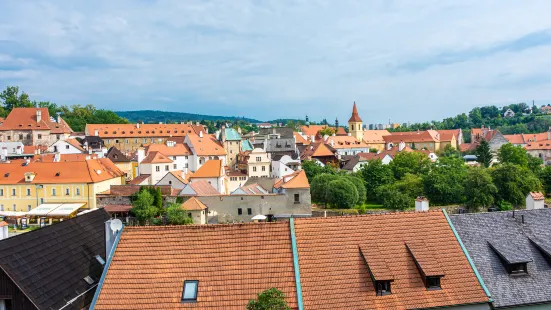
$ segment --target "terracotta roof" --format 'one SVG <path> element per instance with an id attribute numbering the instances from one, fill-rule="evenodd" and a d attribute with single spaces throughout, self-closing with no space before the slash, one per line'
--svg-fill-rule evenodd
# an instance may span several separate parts
<path id="1" fill-rule="evenodd" d="M 242 190 L 245 194 L 246 195 L 264 195 L 270 193 L 265 189 L 258 183 L 252 183 L 254 184 L 245 185 L 235 190 L 234 192 L 240 190 Z"/>
<path id="2" fill-rule="evenodd" d="M 425 131 L 403 132 L 392 132 L 391 135 L 385 136 L 383 138 L 386 143 L 390 143 L 409 142 L 440 142 L 440 135 L 434 130 L 427 130 Z"/>
<path id="3" fill-rule="evenodd" d="M 473 144 L 469 143 L 464 143 L 462 144 L 461 144 L 459 148 L 461 152 L 464 152 L 476 149 L 476 144 L 473 149 Z"/>
<path id="4" fill-rule="evenodd" d="M 464 304 L 485 303 L 489 302 L 443 213 L 439 211 L 428 212 L 406 212 L 349 217 L 295 219 L 295 225 L 304 303 L 304 309 L 341 309 L 345 304 L 347 309 L 415 309 Z M 437 260 L 445 275 L 441 280 L 441 290 L 427 290 L 413 258 L 405 245 L 423 240 L 427 250 Z M 391 294 L 377 297 L 369 270 L 374 265 L 376 276 L 393 277 L 391 285 Z M 362 257 L 361 252 L 370 253 L 365 261 Z"/>
<path id="5" fill-rule="evenodd" d="M 226 174 L 229 176 L 247 176 L 247 174 L 240 171 L 230 171 Z"/>
<path id="6" fill-rule="evenodd" d="M 510 143 L 515 144 L 524 144 L 526 143 L 525 139 L 524 134 L 513 134 L 511 135 L 504 135 L 504 136 Z"/>
<path id="7" fill-rule="evenodd" d="M 325 143 L 330 145 L 331 147 L 335 149 L 362 148 L 368 148 L 368 146 L 365 142 L 361 141 L 356 138 L 352 136 L 329 136 L 325 142 Z"/>
<path id="8" fill-rule="evenodd" d="M 223 172 L 222 165 L 222 161 L 220 160 L 208 160 L 190 177 L 193 178 L 217 178 L 221 177 Z"/>
<path id="9" fill-rule="evenodd" d="M 295 140 L 296 144 L 301 144 L 306 145 L 310 144 L 310 142 L 297 132 L 293 132 L 294 136 L 295 136 Z"/>
<path id="10" fill-rule="evenodd" d="M 76 148 L 82 152 L 84 152 L 86 151 L 82 146 L 76 139 L 72 138 L 69 138 L 65 140 L 64 141 Z"/>
<path id="11" fill-rule="evenodd" d="M 166 156 L 159 152 L 155 151 L 153 152 L 149 152 L 149 154 L 144 158 L 140 164 L 149 164 L 168 163 L 172 163 L 173 161 Z"/>
<path id="12" fill-rule="evenodd" d="M 0 126 L 0 130 L 49 130 L 53 134 L 70 133 L 73 131 L 63 119 L 60 119 L 60 123 L 51 120 L 49 112 L 47 108 L 14 108 L 5 120 Z M 37 111 L 40 111 L 41 115 L 41 120 L 37 123 Z"/>
<path id="13" fill-rule="evenodd" d="M 134 207 L 131 205 L 106 205 L 104 208 L 104 210 L 110 213 L 119 212 L 128 212 Z"/>
<path id="14" fill-rule="evenodd" d="M 95 154 L 86 154 L 82 153 L 84 154 L 59 154 L 59 158 L 60 158 L 59 162 L 65 162 L 86 161 L 88 157 L 88 159 L 97 159 L 99 155 Z M 51 153 L 47 154 L 45 154 L 35 155 L 32 160 L 32 161 L 37 162 L 54 162 L 55 156 L 55 154 Z"/>
<path id="15" fill-rule="evenodd" d="M 19 162 L 6 163 L 0 164 L 0 184 L 48 184 L 71 183 L 93 183 L 108 180 L 119 177 L 124 176 L 124 173 L 108 159 L 103 158 L 99 159 L 94 159 L 83 161 L 59 162 L 30 162 L 27 166 Z M 34 180 L 26 182 L 24 174 L 31 172 L 35 174 Z"/>
<path id="16" fill-rule="evenodd" d="M 179 170 L 175 170 L 177 171 L 170 171 L 169 173 L 173 175 L 176 178 L 182 182 L 182 183 L 187 184 L 189 183 L 189 179 L 191 175 L 192 174 L 184 174 L 183 171 Z"/>
<path id="17" fill-rule="evenodd" d="M 331 128 L 329 129 L 335 130 L 335 127 L 331 127 L 326 125 L 310 125 L 306 126 L 302 126 L 300 127 L 302 132 L 306 135 L 309 141 L 312 135 L 316 136 L 320 130 L 322 130 L 326 128 Z M 339 127 L 336 134 L 339 135 L 345 135 L 347 134 L 343 127 Z"/>
<path id="18" fill-rule="evenodd" d="M 540 192 L 530 192 L 530 196 L 535 200 L 543 200 L 545 199 L 544 195 Z"/>
<path id="19" fill-rule="evenodd" d="M 297 304 L 291 242 L 288 223 L 264 223 L 221 225 L 198 225 L 125 227 L 112 260 L 95 308 L 96 310 L 141 309 L 245 309 L 249 300 L 256 298 L 259 293 L 272 287 L 282 290 L 290 307 L 297 310 Z M 183 284 L 185 280 L 198 280 L 197 303 L 181 303 Z"/>
<path id="20" fill-rule="evenodd" d="M 328 145 L 321 142 L 317 142 L 311 144 L 305 148 L 301 155 L 301 159 L 320 157 L 335 156 L 335 154 L 336 150 L 334 150 Z"/>
<path id="21" fill-rule="evenodd" d="M 363 141 L 368 144 L 373 143 L 385 143 L 385 141 L 383 137 L 391 134 L 386 130 L 364 130 L 363 133 Z"/>
<path id="22" fill-rule="evenodd" d="M 109 158 L 111 161 L 116 162 L 131 162 L 131 160 L 117 148 L 113 146 L 107 151 L 106 158 Z"/>
<path id="23" fill-rule="evenodd" d="M 352 114 L 349 120 L 349 122 L 362 122 L 362 121 L 358 113 L 357 107 L 355 102 L 354 101 L 353 107 Z"/>
<path id="24" fill-rule="evenodd" d="M 196 196 L 201 196 L 218 195 L 220 194 L 208 181 L 204 180 L 195 180 L 197 181 L 193 181 L 187 185 L 191 187 L 195 193 Z M 185 188 L 181 190 L 184 192 Z"/>
<path id="25" fill-rule="evenodd" d="M 170 147 L 165 144 L 152 144 L 147 147 L 146 152 L 147 153 L 156 151 L 162 153 L 163 155 L 170 156 L 181 156 L 192 155 L 191 151 L 187 145 L 182 143 L 176 143 L 174 146 Z"/>
<path id="26" fill-rule="evenodd" d="M 128 184 L 135 185 L 139 185 L 143 183 L 145 181 L 150 178 L 151 175 L 149 174 L 141 174 L 136 177 L 128 182 Z"/>
<path id="27" fill-rule="evenodd" d="M 24 146 L 24 151 L 23 149 L 24 154 L 35 154 L 39 151 L 42 153 L 47 151 L 48 147 L 45 145 L 32 145 L 30 146 Z"/>
<path id="28" fill-rule="evenodd" d="M 191 198 L 184 202 L 181 206 L 184 210 L 189 211 L 199 211 L 207 209 L 207 207 L 200 201 L 194 197 L 191 197 Z"/>
<path id="29" fill-rule="evenodd" d="M 193 135 L 188 135 L 187 139 L 189 139 L 195 153 L 199 156 L 222 156 L 226 155 L 226 151 L 219 141 L 211 135 L 205 135 L 201 138 L 199 135 L 191 134 Z"/>
<path id="30" fill-rule="evenodd" d="M 551 140 L 541 140 L 543 141 L 533 142 L 528 142 L 524 147 L 525 149 L 530 150 L 551 150 Z"/>
<path id="31" fill-rule="evenodd" d="M 86 124 L 86 134 L 91 136 L 95 135 L 95 130 L 98 130 L 98 136 L 102 138 L 131 137 L 172 137 L 185 136 L 190 133 L 198 134 L 200 130 L 206 132 L 205 128 L 201 125 L 177 124 Z"/>
<path id="32" fill-rule="evenodd" d="M 449 142 L 451 142 L 453 139 L 454 138 L 457 140 L 461 131 L 461 129 L 453 129 L 449 130 L 437 130 L 437 131 L 440 135 L 440 141 Z"/>
<path id="33" fill-rule="evenodd" d="M 274 184 L 274 188 L 282 188 L 286 189 L 301 188 L 310 188 L 310 186 L 304 170 L 300 170 L 288 175 L 287 175 L 280 179 Z"/>

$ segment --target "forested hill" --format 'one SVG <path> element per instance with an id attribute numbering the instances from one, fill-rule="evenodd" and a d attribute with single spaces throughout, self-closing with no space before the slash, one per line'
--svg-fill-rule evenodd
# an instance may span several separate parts
<path id="1" fill-rule="evenodd" d="M 155 123 L 161 122 L 166 123 L 171 123 L 183 121 L 200 121 L 204 120 L 215 121 L 225 120 L 230 121 L 242 121 L 250 123 L 260 123 L 261 121 L 249 118 L 230 116 L 217 116 L 196 114 L 179 112 L 156 111 L 152 110 L 139 110 L 137 111 L 115 111 L 119 116 L 129 120 L 132 123 L 136 122 Z"/>

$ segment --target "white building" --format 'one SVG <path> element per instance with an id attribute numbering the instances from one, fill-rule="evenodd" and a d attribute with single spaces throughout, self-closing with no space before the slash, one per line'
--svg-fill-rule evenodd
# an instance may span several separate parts
<path id="1" fill-rule="evenodd" d="M 248 179 L 248 175 L 239 171 L 231 171 L 227 173 L 228 185 L 228 192 L 232 192 L 236 189 L 242 186 L 246 183 Z"/>
<path id="2" fill-rule="evenodd" d="M 148 185 L 154 185 L 158 183 L 167 173 L 177 170 L 174 166 L 174 162 L 169 158 L 159 152 L 150 152 L 145 158 L 141 159 L 140 156 L 143 156 L 143 150 L 138 150 L 139 173 L 140 177 L 145 178 L 144 175 L 149 175 L 149 179 L 147 182 Z"/>
<path id="3" fill-rule="evenodd" d="M 69 138 L 65 140 L 59 140 L 54 143 L 48 147 L 48 151 L 52 153 L 69 154 L 78 154 L 85 153 L 86 151 L 77 140 L 72 138 Z"/>
<path id="4" fill-rule="evenodd" d="M 171 159 L 173 162 L 174 170 L 179 170 L 184 172 L 184 174 L 188 172 L 190 168 L 190 162 L 194 160 L 192 159 L 193 155 L 188 145 L 181 143 L 176 143 L 175 141 L 167 140 L 165 144 L 152 144 L 147 147 L 146 153 L 148 154 L 151 152 L 159 152 Z"/>
<path id="5" fill-rule="evenodd" d="M 224 167 L 227 163 L 226 150 L 214 136 L 207 134 L 205 134 L 201 131 L 199 135 L 191 134 L 186 135 L 184 142 L 189 148 L 192 155 L 189 159 L 189 169 L 193 172 L 197 171 L 199 168 L 209 160 L 221 160 Z"/>
<path id="6" fill-rule="evenodd" d="M 290 174 L 301 169 L 301 164 L 300 159 L 294 159 L 288 155 L 284 155 L 282 156 L 278 156 L 273 159 L 271 163 L 271 177 L 277 178 L 281 178 L 286 175 Z"/>
<path id="7" fill-rule="evenodd" d="M 154 185 L 160 186 L 162 185 L 171 186 L 176 189 L 183 189 L 189 182 L 186 178 L 186 176 L 182 171 L 178 170 L 174 171 L 172 171 L 168 172 L 158 183 Z"/>
<path id="8" fill-rule="evenodd" d="M 504 117 L 506 118 L 510 118 L 515 116 L 515 114 L 511 109 L 507 109 L 505 113 L 504 112 Z"/>
<path id="9" fill-rule="evenodd" d="M 199 181 L 205 181 L 209 183 L 218 193 L 223 194 L 228 194 L 227 182 L 227 178 L 222 160 L 209 160 L 198 169 L 194 174 L 190 176 L 190 184 Z"/>
<path id="10" fill-rule="evenodd" d="M 247 166 L 248 177 L 270 177 L 270 167 L 271 161 L 267 152 L 259 148 L 255 148 L 251 153 L 250 151 Z"/>
<path id="11" fill-rule="evenodd" d="M 530 210 L 533 209 L 542 209 L 545 207 L 544 200 L 544 196 L 542 193 L 538 192 L 530 192 L 526 197 L 526 209 Z"/>
<path id="12" fill-rule="evenodd" d="M 361 141 L 354 137 L 350 135 L 344 136 L 338 136 L 332 135 L 334 136 L 328 136 L 324 137 L 324 142 L 332 148 L 336 150 L 337 155 L 343 156 L 344 155 L 355 155 L 361 153 L 369 153 L 369 146 L 365 142 Z"/>

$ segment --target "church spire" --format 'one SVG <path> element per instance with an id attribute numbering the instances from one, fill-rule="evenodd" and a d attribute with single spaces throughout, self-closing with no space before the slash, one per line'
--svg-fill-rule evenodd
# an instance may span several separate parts
<path id="1" fill-rule="evenodd" d="M 349 122 L 362 122 L 362 121 L 358 113 L 357 107 L 355 101 L 354 102 L 352 113 L 352 115 L 350 119 L 349 118 Z"/>

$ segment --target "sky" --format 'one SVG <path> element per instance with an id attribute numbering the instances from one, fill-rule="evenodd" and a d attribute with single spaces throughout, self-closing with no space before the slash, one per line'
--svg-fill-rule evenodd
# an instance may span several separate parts
<path id="1" fill-rule="evenodd" d="M 551 0 L 447 0 L 357 0 L 184 0 L 96 0 L 92 1 L 70 0 L 41 1 L 29 0 L 0 0 L 0 89 L 16 84 L 34 99 L 68 105 L 89 104 L 116 111 L 149 109 L 214 115 L 243 116 L 264 120 L 309 117 L 314 121 L 339 119 L 342 124 L 348 121 L 354 100 L 364 123 L 407 122 L 438 120 L 484 105 L 503 105 L 520 102 L 551 103 Z"/>

